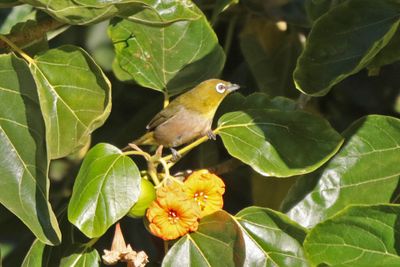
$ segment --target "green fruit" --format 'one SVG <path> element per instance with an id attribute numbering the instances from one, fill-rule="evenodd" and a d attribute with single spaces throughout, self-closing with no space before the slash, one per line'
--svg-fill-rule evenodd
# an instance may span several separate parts
<path id="1" fill-rule="evenodd" d="M 154 186 L 151 182 L 147 180 L 142 178 L 141 181 L 141 192 L 138 200 L 133 207 L 132 207 L 127 215 L 134 218 L 140 218 L 144 216 L 147 208 L 148 208 L 151 203 L 156 197 L 156 192 Z"/>

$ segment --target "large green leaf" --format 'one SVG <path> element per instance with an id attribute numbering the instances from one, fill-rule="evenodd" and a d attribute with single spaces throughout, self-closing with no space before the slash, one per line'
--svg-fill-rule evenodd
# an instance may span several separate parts
<path id="1" fill-rule="evenodd" d="M 275 266 L 289 267 L 292 266 L 309 266 L 305 260 L 302 244 L 306 234 L 305 230 L 290 220 L 284 215 L 268 209 L 254 207 L 250 207 L 240 212 L 234 217 L 223 211 L 220 211 L 201 219 L 199 229 L 195 232 L 182 237 L 169 251 L 163 261 L 163 266 Z"/>
<path id="2" fill-rule="evenodd" d="M 400 60 L 400 51 L 399 47 L 400 43 L 400 28 L 398 28 L 395 34 L 389 42 L 373 59 L 368 66 L 368 68 L 379 68 L 385 65 L 393 63 Z"/>
<path id="3" fill-rule="evenodd" d="M 195 233 L 188 234 L 183 237 L 172 247 L 164 258 L 162 266 L 199 266 L 221 266 L 221 262 L 226 266 L 234 266 L 237 262 L 237 266 L 241 266 L 239 263 L 243 255 L 237 250 L 238 248 L 236 243 L 239 237 L 238 226 L 228 213 L 220 211 L 205 217 L 201 221 L 198 229 Z"/>
<path id="4" fill-rule="evenodd" d="M 400 12 L 400 3 L 390 0 L 384 0 L 380 1 L 372 0 L 349 0 L 331 10 L 316 21 L 309 36 L 305 49 L 299 58 L 296 69 L 294 73 L 294 78 L 298 89 L 307 94 L 317 96 L 325 95 L 330 89 L 334 85 L 365 67 L 373 58 L 390 40 L 396 31 L 399 23 Z"/>
<path id="5" fill-rule="evenodd" d="M 195 20 L 200 18 L 202 14 L 191 0 L 180 1 L 168 0 L 161 1 L 157 0 L 142 0 L 134 2 L 141 3 L 138 7 L 128 12 L 121 12 L 119 15 L 129 20 L 138 22 L 142 23 L 153 24 L 167 24 L 183 20 Z M 130 0 L 125 0 L 128 2 Z"/>
<path id="6" fill-rule="evenodd" d="M 158 25 L 152 25 L 120 19 L 114 19 L 109 28 L 109 34 L 114 44 L 116 52 L 116 64 L 119 66 L 113 70 L 118 73 L 118 78 L 121 71 L 125 78 L 129 75 L 131 79 L 143 86 L 174 95 L 179 93 L 186 89 L 195 85 L 206 79 L 217 76 L 223 67 L 225 58 L 224 54 L 215 34 L 203 14 L 200 19 L 187 21 L 181 21 L 162 26 Z"/>
<path id="7" fill-rule="evenodd" d="M 245 250 L 243 254 L 245 258 L 241 266 L 280 266 L 284 267 L 295 266 L 308 266 L 302 246 L 306 234 L 305 230 L 282 214 L 270 209 L 255 207 L 249 207 L 236 214 L 235 218 L 239 225 L 244 244 Z"/>
<path id="8" fill-rule="evenodd" d="M 399 247 L 400 237 L 399 232 L 400 220 L 399 216 L 400 210 L 400 205 L 377 205 L 375 206 L 352 206 L 344 210 L 333 217 L 319 224 L 312 229 L 305 241 L 304 246 L 310 260 L 314 266 L 400 266 L 400 254 Z"/>
<path id="9" fill-rule="evenodd" d="M 0 186 L 1 190 L 0 201 L 3 205 L 23 221 L 34 234 L 43 242 L 47 244 L 59 244 L 61 235 L 56 218 L 48 201 L 49 181 L 47 177 L 48 167 L 48 162 L 45 139 L 45 129 L 35 85 L 26 63 L 12 54 L 2 54 L 0 58 L 0 175 Z"/>
<path id="10" fill-rule="evenodd" d="M 222 116 L 218 122 L 218 133 L 221 137 L 225 146 L 230 154 L 247 164 L 262 175 L 267 176 L 286 177 L 310 172 L 315 170 L 336 153 L 343 141 L 342 137 L 332 128 L 326 120 L 311 114 L 300 111 L 293 111 L 258 109 L 249 109 L 246 110 L 228 113 Z"/>
<path id="11" fill-rule="evenodd" d="M 395 118 L 376 115 L 370 115 L 359 120 L 349 127 L 343 134 L 346 141 L 339 152 L 322 168 L 316 172 L 308 175 L 302 176 L 288 194 L 286 201 L 283 206 L 283 210 L 294 220 L 306 227 L 311 227 L 328 217 L 334 214 L 350 204 L 365 204 L 388 203 L 393 197 L 399 181 L 400 173 L 400 120 Z"/>
<path id="12" fill-rule="evenodd" d="M 68 45 L 49 50 L 42 54 L 36 56 L 30 64 L 31 72 L 33 73 L 38 89 L 41 107 L 46 125 L 46 131 L 47 145 L 51 158 L 57 158 L 65 156 L 76 151 L 87 143 L 92 132 L 104 123 L 110 112 L 111 106 L 111 87 L 110 83 L 102 71 L 85 51 L 77 47 Z"/>
<path id="13" fill-rule="evenodd" d="M 92 7 L 84 6 L 80 5 L 73 0 L 64 0 L 60 1 L 44 0 L 22 0 L 20 1 L 31 5 L 49 14 L 59 20 L 66 23 L 71 24 L 79 24 L 79 25 L 95 23 L 109 18 L 117 14 L 118 13 L 118 9 L 115 5 L 111 4 L 105 6 L 99 7 L 94 6 Z"/>
<path id="14" fill-rule="evenodd" d="M 80 25 L 91 24 L 108 19 L 114 16 L 119 15 L 132 20 L 150 23 L 155 23 L 159 24 L 169 23 L 180 20 L 197 19 L 199 16 L 194 4 L 189 0 L 185 1 L 176 1 L 166 0 L 162 1 L 154 0 L 113 0 L 109 1 L 87 0 L 65 0 L 61 1 L 39 0 L 22 0 L 22 2 L 32 5 L 44 11 L 61 21 L 70 24 L 76 24 Z"/>
<path id="15" fill-rule="evenodd" d="M 25 257 L 21 266 L 22 267 L 43 267 L 47 266 L 47 264 L 46 245 L 39 240 L 36 239 L 33 243 Z"/>
<path id="16" fill-rule="evenodd" d="M 62 267 L 84 267 L 89 266 L 93 267 L 100 266 L 100 257 L 97 251 L 93 248 L 84 244 L 75 244 L 74 246 L 70 248 L 70 250 L 65 253 L 67 255 L 62 258 L 59 266 Z"/>
<path id="17" fill-rule="evenodd" d="M 68 208 L 68 219 L 88 237 L 98 237 L 104 234 L 109 227 L 124 216 L 137 201 L 140 191 L 140 174 L 135 164 L 129 157 L 122 154 L 121 150 L 109 144 L 98 144 L 89 151 L 84 160 L 75 182 L 70 202 Z"/>

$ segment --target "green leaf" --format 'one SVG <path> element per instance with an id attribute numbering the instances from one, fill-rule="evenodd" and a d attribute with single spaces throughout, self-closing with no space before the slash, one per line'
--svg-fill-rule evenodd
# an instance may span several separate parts
<path id="1" fill-rule="evenodd" d="M 77 25 L 92 24 L 110 18 L 118 13 L 118 9 L 115 5 L 110 4 L 106 6 L 98 7 L 93 7 L 83 6 L 76 3 L 76 1 L 72 0 L 53 1 L 51 0 L 21 0 L 21 2 L 29 4 L 47 13 L 56 18 L 60 21 L 70 24 L 79 24 Z"/>
<path id="2" fill-rule="evenodd" d="M 222 259 L 225 266 L 241 266 L 238 261 L 243 257 L 242 253 L 238 253 L 236 241 L 239 237 L 238 226 L 228 213 L 223 211 L 219 211 L 201 219 L 198 230 L 196 232 L 186 235 L 173 245 L 164 258 L 162 265 L 163 267 L 174 266 L 221 266 L 221 261 Z"/>
<path id="3" fill-rule="evenodd" d="M 22 267 L 42 267 L 47 266 L 47 264 L 46 245 L 39 240 L 37 238 L 32 244 L 32 245 L 25 257 L 21 266 Z"/>
<path id="4" fill-rule="evenodd" d="M 118 15 L 129 20 L 140 23 L 164 25 L 179 21 L 186 20 L 196 20 L 201 18 L 202 14 L 196 6 L 191 0 L 179 1 L 170 1 L 148 0 L 140 0 L 134 2 L 141 3 L 141 5 L 137 5 L 138 7 L 127 12 L 122 12 Z M 128 2 L 130 0 L 125 0 Z"/>
<path id="5" fill-rule="evenodd" d="M 241 234 L 241 240 L 244 244 L 245 250 L 243 254 L 246 255 L 243 263 L 239 266 L 282 266 L 286 267 L 293 266 L 309 266 L 306 260 L 304 250 L 303 252 L 302 244 L 306 235 L 306 231 L 298 225 L 286 217 L 285 215 L 270 209 L 255 207 L 249 207 L 239 212 L 235 217 L 240 226 Z"/>
<path id="6" fill-rule="evenodd" d="M 116 60 L 119 68 L 113 68 L 117 75 L 126 78 L 128 73 L 133 80 L 142 86 L 173 95 L 180 93 L 184 90 L 194 86 L 206 79 L 217 76 L 224 65 L 225 57 L 222 49 L 219 45 L 215 34 L 203 14 L 200 19 L 187 21 L 181 21 L 163 26 L 145 24 L 119 19 L 114 19 L 109 28 L 109 34 L 114 44 L 116 53 Z"/>
<path id="7" fill-rule="evenodd" d="M 307 94 L 315 96 L 321 96 L 327 94 L 330 88 L 344 79 L 366 67 L 373 58 L 390 40 L 398 28 L 400 13 L 400 5 L 394 1 L 388 0 L 384 1 L 366 0 L 349 0 L 338 6 L 319 18 L 315 23 L 309 36 L 305 49 L 299 58 L 294 75 L 296 86 L 299 90 Z"/>
<path id="8" fill-rule="evenodd" d="M 91 238 L 103 235 L 110 226 L 127 214 L 130 209 L 136 202 L 139 196 L 140 190 L 140 174 L 135 164 L 129 157 L 122 154 L 121 150 L 109 144 L 98 144 L 89 151 L 84 160 L 75 182 L 70 202 L 68 206 L 68 219 L 86 235 Z"/>
<path id="9" fill-rule="evenodd" d="M 375 68 L 379 68 L 386 65 L 393 63 L 400 60 L 400 49 L 398 49 L 400 45 L 400 28 L 398 28 L 395 34 L 389 42 L 373 59 L 368 66 L 369 69 Z"/>
<path id="10" fill-rule="evenodd" d="M 400 266 L 399 248 L 398 246 L 400 239 L 398 228 L 400 227 L 399 221 L 400 205 L 377 205 L 375 206 L 351 206 L 329 219 L 313 228 L 307 237 L 304 244 L 305 249 L 313 266 Z"/>
<path id="11" fill-rule="evenodd" d="M 293 111 L 258 109 L 250 109 L 246 110 L 228 113 L 222 116 L 218 122 L 219 127 L 218 132 L 222 139 L 225 147 L 231 155 L 239 159 L 250 166 L 256 171 L 265 176 L 286 177 L 311 172 L 319 167 L 337 152 L 343 141 L 342 137 L 332 128 L 326 120 L 302 111 Z"/>
<path id="12" fill-rule="evenodd" d="M 7 17 L 1 25 L 0 28 L 0 34 L 7 34 L 11 32 L 12 27 L 18 23 L 24 22 L 29 20 L 30 19 L 35 19 L 37 11 L 32 8 L 34 7 L 27 5 L 20 5 L 22 6 L 17 6 L 13 8 L 9 14 L 8 13 Z M 0 3 L 0 8 L 2 5 L 2 3 Z"/>
<path id="13" fill-rule="evenodd" d="M 53 245 L 60 243 L 61 235 L 56 218 L 51 208 L 48 198 L 49 181 L 47 177 L 48 167 L 48 161 L 45 143 L 45 129 L 35 85 L 26 63 L 12 54 L 2 54 L 0 58 L 0 148 L 0 187 L 2 191 L 0 195 L 0 203 L 21 219 L 36 236 L 44 243 Z"/>
<path id="14" fill-rule="evenodd" d="M 295 67 L 297 59 L 302 49 L 302 46 L 297 32 L 282 31 L 277 27 L 276 22 L 262 18 L 254 18 L 248 20 L 240 35 L 240 44 L 241 50 L 250 69 L 254 77 L 260 91 L 264 92 L 271 96 L 283 95 L 288 96 L 297 96 L 298 92 L 295 87 L 292 77 L 291 77 Z"/>
<path id="15" fill-rule="evenodd" d="M 182 237 L 179 241 L 174 244 L 165 257 L 162 265 L 163 267 L 180 265 L 187 266 L 221 266 L 221 258 L 223 261 L 223 266 L 283 266 L 287 267 L 294 266 L 309 266 L 305 261 L 302 243 L 306 234 L 305 230 L 290 220 L 284 215 L 268 209 L 254 207 L 250 207 L 240 212 L 234 217 L 223 211 L 220 211 L 201 219 L 199 227 L 197 231 Z"/>
<path id="16" fill-rule="evenodd" d="M 76 151 L 83 147 L 88 141 L 92 132 L 104 123 L 110 112 L 111 106 L 111 87 L 110 83 L 102 71 L 85 51 L 77 47 L 68 45 L 49 50 L 35 57 L 30 67 L 38 88 L 40 103 L 46 125 L 46 130 L 47 146 L 52 159 L 63 157 Z"/>
<path id="17" fill-rule="evenodd" d="M 400 137 L 400 120 L 395 118 L 376 115 L 370 115 L 357 121 L 343 133 L 346 141 L 338 153 L 322 168 L 314 173 L 301 177 L 289 193 L 283 207 L 291 219 L 306 227 L 311 227 L 344 208 L 350 204 L 366 204 L 389 203 L 393 197 L 399 181 L 400 173 L 400 147 L 399 143 Z"/>
<path id="18" fill-rule="evenodd" d="M 65 254 L 68 255 L 62 258 L 59 266 L 62 267 L 84 267 L 89 266 L 93 267 L 100 266 L 100 257 L 98 253 L 94 248 L 86 246 L 85 244 L 74 244 L 74 246 Z"/>
<path id="19" fill-rule="evenodd" d="M 331 9 L 337 5 L 342 3 L 347 0 L 306 0 L 305 5 L 305 6 L 309 19 L 313 22 L 326 13 Z"/>

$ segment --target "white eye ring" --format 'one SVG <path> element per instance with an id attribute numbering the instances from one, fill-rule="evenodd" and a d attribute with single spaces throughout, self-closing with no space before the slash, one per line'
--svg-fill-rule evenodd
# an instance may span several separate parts
<path id="1" fill-rule="evenodd" d="M 226 88 L 226 86 L 222 83 L 218 83 L 215 88 L 217 92 L 222 94 L 223 93 L 225 92 Z"/>

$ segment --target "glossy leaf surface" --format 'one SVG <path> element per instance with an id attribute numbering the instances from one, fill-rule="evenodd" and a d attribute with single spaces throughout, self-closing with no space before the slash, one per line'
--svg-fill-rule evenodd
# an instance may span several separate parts
<path id="1" fill-rule="evenodd" d="M 321 17 L 315 22 L 307 41 L 305 49 L 299 58 L 296 69 L 294 73 L 294 78 L 298 89 L 307 94 L 315 96 L 321 96 L 326 94 L 330 88 L 350 75 L 356 73 L 366 66 L 373 58 L 390 40 L 396 31 L 399 23 L 400 13 L 399 15 L 400 4 L 390 0 L 381 1 L 369 0 L 350 0 L 336 7 Z"/>
<path id="2" fill-rule="evenodd" d="M 306 234 L 305 230 L 282 214 L 270 209 L 255 207 L 249 207 L 239 212 L 235 217 L 240 226 L 241 236 L 243 240 L 245 249 L 245 258 L 241 266 L 309 266 L 304 253 L 302 246 Z"/>
<path id="3" fill-rule="evenodd" d="M 300 111 L 287 111 L 260 109 L 249 109 L 246 110 L 228 113 L 222 116 L 218 122 L 219 128 L 218 132 L 222 139 L 226 148 L 231 155 L 239 159 L 250 166 L 259 173 L 265 176 L 287 177 L 313 171 L 320 166 L 336 153 L 343 141 L 342 137 L 332 128 L 327 121 L 313 115 Z"/>
<path id="4" fill-rule="evenodd" d="M 209 78 L 217 76 L 223 67 L 225 58 L 224 54 L 215 34 L 203 15 L 199 20 L 180 21 L 163 26 L 151 25 L 125 20 L 117 19 L 113 20 L 109 28 L 109 34 L 114 44 L 116 53 L 116 63 L 118 67 L 114 68 L 114 72 L 121 73 L 126 81 L 128 75 L 136 82 L 140 85 L 146 87 L 173 95 L 177 94 Z"/>
<path id="5" fill-rule="evenodd" d="M 46 245 L 39 240 L 35 240 L 27 253 L 21 266 L 22 267 L 42 267 L 47 266 L 45 252 Z"/>
<path id="6" fill-rule="evenodd" d="M 396 266 L 400 265 L 399 245 L 400 237 L 398 230 L 400 225 L 399 221 L 400 207 L 397 205 L 378 205 L 376 206 L 352 206 L 346 209 L 329 219 L 313 228 L 307 237 L 304 246 L 314 267 L 321 264 L 331 266 Z"/>
<path id="7" fill-rule="evenodd" d="M 42 54 L 36 56 L 30 67 L 38 87 L 39 97 L 44 118 L 46 125 L 46 134 L 48 149 L 52 158 L 60 158 L 76 151 L 87 143 L 92 132 L 104 123 L 110 112 L 111 106 L 111 87 L 110 83 L 102 71 L 85 51 L 77 47 L 68 45 L 49 50 Z"/>
<path id="8" fill-rule="evenodd" d="M 124 216 L 137 201 L 140 191 L 140 174 L 135 164 L 129 157 L 122 154 L 121 150 L 111 145 L 100 143 L 91 149 L 85 157 L 75 182 L 71 199 L 68 208 L 68 219 L 87 236 L 92 238 L 102 236 L 108 228 Z"/>
<path id="9" fill-rule="evenodd" d="M 400 157 L 400 120 L 396 118 L 376 115 L 370 115 L 359 120 L 347 129 L 343 134 L 346 141 L 338 153 L 324 166 L 316 172 L 308 175 L 302 176 L 290 191 L 283 206 L 289 217 L 306 227 L 311 227 L 344 208 L 350 204 L 366 204 L 389 203 L 394 196 L 399 181 L 400 171 L 399 161 Z"/>
<path id="10" fill-rule="evenodd" d="M 305 260 L 303 250 L 301 245 L 306 235 L 305 231 L 299 226 L 290 220 L 284 215 L 271 210 L 255 207 L 251 207 L 241 211 L 234 217 L 223 211 L 217 212 L 204 218 L 200 222 L 199 229 L 195 232 L 187 235 L 183 237 L 170 249 L 163 262 L 163 266 L 175 266 L 178 264 L 185 266 L 225 266 L 308 266 Z M 280 242 L 275 243 L 276 239 Z"/>
<path id="11" fill-rule="evenodd" d="M 45 136 L 45 128 L 40 109 L 39 102 L 34 81 L 25 62 L 12 54 L 2 54 L 0 58 L 0 151 L 0 186 L 1 190 L 0 201 L 3 205 L 23 221 L 32 232 L 43 242 L 47 244 L 59 244 L 61 235 L 56 218 L 48 200 L 49 181 L 47 177 L 48 165 Z"/>
<path id="12" fill-rule="evenodd" d="M 96 249 L 95 249 L 91 247 L 87 247 L 83 244 L 75 244 L 66 254 L 61 260 L 60 265 L 60 267 L 84 267 L 88 266 L 95 267 L 100 266 L 100 256 Z"/>

